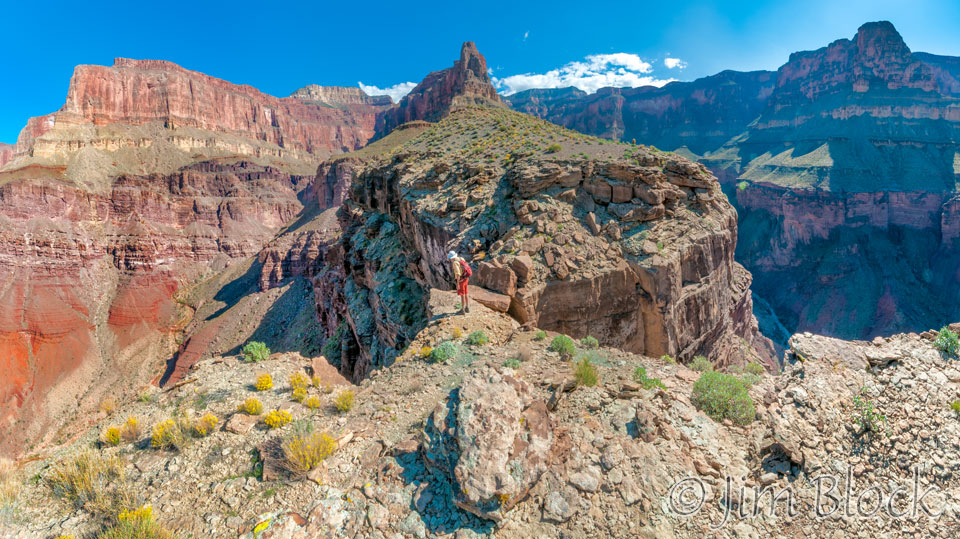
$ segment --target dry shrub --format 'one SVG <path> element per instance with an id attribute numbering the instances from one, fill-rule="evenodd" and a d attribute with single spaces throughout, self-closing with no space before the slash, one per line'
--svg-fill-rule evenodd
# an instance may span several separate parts
<path id="1" fill-rule="evenodd" d="M 11 460 L 0 457 L 0 508 L 13 504 L 19 494 L 20 488 L 20 483 L 16 476 L 17 469 L 16 464 Z"/>
<path id="2" fill-rule="evenodd" d="M 173 419 L 168 419 L 156 424 L 153 428 L 151 439 L 151 447 L 158 449 L 170 449 L 179 450 L 186 444 L 186 437 L 180 424 Z"/>
<path id="3" fill-rule="evenodd" d="M 520 345 L 517 352 L 516 359 L 522 362 L 526 362 L 531 360 L 533 356 L 531 348 L 527 345 Z"/>
<path id="4" fill-rule="evenodd" d="M 295 432 L 284 440 L 282 446 L 286 468 L 296 475 L 304 475 L 318 465 L 337 449 L 337 443 L 335 439 L 325 432 L 312 431 L 312 425 L 308 424 L 303 428 L 298 427 Z"/>
<path id="5" fill-rule="evenodd" d="M 129 443 L 137 441 L 142 437 L 143 431 L 143 426 L 141 421 L 136 416 L 129 416 L 121 428 L 120 433 L 122 439 Z"/>
<path id="6" fill-rule="evenodd" d="M 135 509 L 120 512 L 117 516 L 115 525 L 107 529 L 99 535 L 97 539 L 172 539 L 176 536 L 154 520 L 151 506 L 146 505 Z"/>
<path id="7" fill-rule="evenodd" d="M 112 397 L 107 397 L 102 400 L 100 404 L 100 409 L 108 415 L 112 415 L 116 409 L 118 405 L 117 400 Z"/>
<path id="8" fill-rule="evenodd" d="M 133 493 L 126 480 L 122 461 L 118 458 L 105 458 L 94 452 L 84 452 L 73 459 L 56 465 L 47 477 L 47 481 L 55 496 L 59 497 L 71 503 L 75 508 L 87 510 L 97 516 L 106 518 L 133 506 Z"/>

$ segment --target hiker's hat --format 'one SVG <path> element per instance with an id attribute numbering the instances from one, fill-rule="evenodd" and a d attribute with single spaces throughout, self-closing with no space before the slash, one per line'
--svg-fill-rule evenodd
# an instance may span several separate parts
<path id="1" fill-rule="evenodd" d="M 448 252 L 447 257 L 449 260 L 452 260 L 456 258 L 457 256 L 455 251 L 451 250 L 452 251 Z"/>

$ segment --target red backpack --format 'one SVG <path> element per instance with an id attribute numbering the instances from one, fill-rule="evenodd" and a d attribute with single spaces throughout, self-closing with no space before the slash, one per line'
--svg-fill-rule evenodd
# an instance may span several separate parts
<path id="1" fill-rule="evenodd" d="M 472 276 L 472 270 L 465 260 L 461 259 L 459 261 L 462 271 L 462 278 L 468 278 Z"/>

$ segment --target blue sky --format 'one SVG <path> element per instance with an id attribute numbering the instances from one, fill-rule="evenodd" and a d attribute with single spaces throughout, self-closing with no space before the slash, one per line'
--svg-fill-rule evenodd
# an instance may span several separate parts
<path id="1" fill-rule="evenodd" d="M 93 8 L 77 2 L 13 2 L 5 4 L 0 36 L 4 83 L 0 85 L 0 141 L 13 142 L 28 117 L 52 112 L 62 106 L 73 67 L 78 64 L 111 64 L 114 57 L 163 59 L 236 83 L 248 84 L 281 97 L 308 83 L 385 88 L 407 82 L 418 82 L 427 72 L 451 65 L 463 40 L 475 40 L 505 92 L 526 87 L 577 82 L 588 88 L 607 82 L 626 84 L 661 83 L 668 79 L 690 80 L 726 69 L 777 69 L 793 51 L 819 48 L 838 38 L 851 38 L 860 24 L 873 20 L 892 20 L 912 50 L 960 56 L 960 2 L 940 0 L 884 1 L 731 1 L 521 2 L 362 2 L 258 3 L 238 1 L 223 4 L 171 1 L 160 3 L 127 2 Z"/>

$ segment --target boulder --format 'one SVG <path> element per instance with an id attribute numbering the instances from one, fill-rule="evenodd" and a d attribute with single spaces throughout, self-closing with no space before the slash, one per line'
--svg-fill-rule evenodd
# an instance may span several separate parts
<path id="1" fill-rule="evenodd" d="M 544 401 L 534 399 L 531 388 L 523 381 L 486 367 L 467 375 L 461 387 L 452 391 L 449 398 L 437 405 L 423 430 L 421 446 L 426 464 L 436 472 L 445 475 L 452 482 L 453 500 L 457 506 L 482 518 L 501 522 L 508 510 L 524 499 L 546 469 L 554 438 L 551 420 Z"/>

